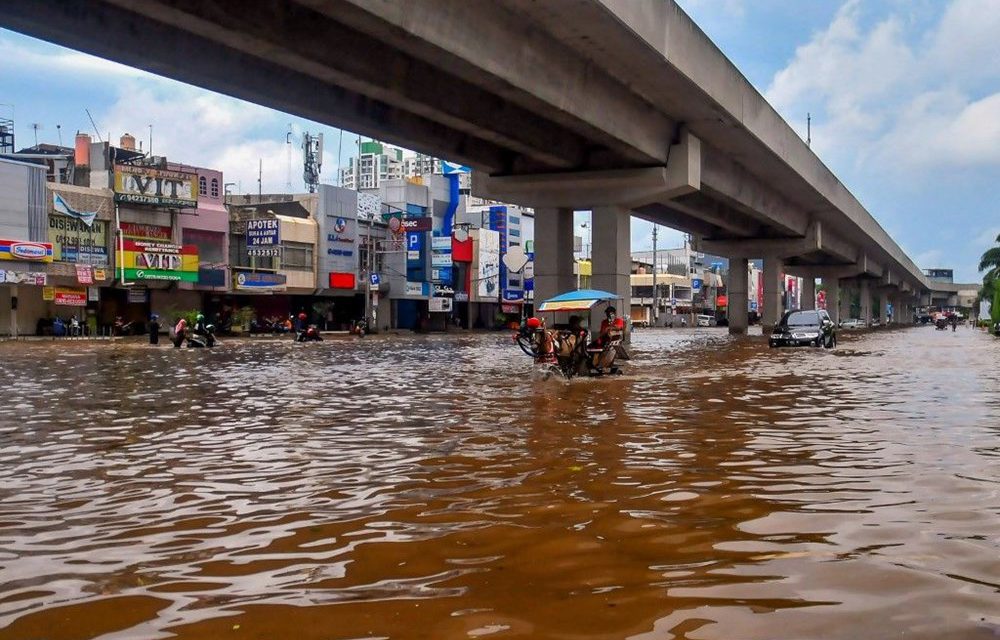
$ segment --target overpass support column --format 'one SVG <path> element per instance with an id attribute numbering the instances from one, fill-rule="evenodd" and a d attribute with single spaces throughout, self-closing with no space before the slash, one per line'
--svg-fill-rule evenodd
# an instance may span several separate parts
<path id="1" fill-rule="evenodd" d="M 802 278 L 802 283 L 800 308 L 806 310 L 814 310 L 816 307 L 815 301 L 816 293 L 816 281 L 814 277 L 807 277 Z"/>
<path id="2" fill-rule="evenodd" d="M 851 304 L 853 296 L 853 288 L 850 281 L 840 281 L 841 288 L 839 306 L 838 305 L 840 321 L 849 319 L 852 317 L 851 312 Z"/>
<path id="3" fill-rule="evenodd" d="M 748 327 L 748 258 L 730 258 L 729 267 L 729 281 L 727 285 L 729 334 L 734 335 L 746 335 Z"/>
<path id="4" fill-rule="evenodd" d="M 535 255 L 534 293 L 536 309 L 541 302 L 558 294 L 575 288 L 573 240 L 573 210 L 568 208 L 535 208 Z"/>
<path id="5" fill-rule="evenodd" d="M 860 283 L 860 309 L 861 319 L 865 327 L 870 327 L 872 319 L 871 300 L 872 302 L 870 287 L 869 283 L 867 279 L 863 279 Z"/>
<path id="6" fill-rule="evenodd" d="M 840 280 L 837 278 L 824 278 L 823 282 L 826 293 L 826 307 L 831 319 L 835 324 L 839 323 L 841 319 L 840 310 Z"/>
<path id="7" fill-rule="evenodd" d="M 607 206 L 592 209 L 592 247 L 593 251 L 592 282 L 595 289 L 608 291 L 616 294 L 623 299 L 625 309 L 619 309 L 619 315 L 624 318 L 629 317 L 631 301 L 631 261 L 630 210 L 621 207 Z M 536 237 L 541 237 L 536 230 Z"/>
<path id="8" fill-rule="evenodd" d="M 765 256 L 763 262 L 763 303 L 762 326 L 765 333 L 769 333 L 776 325 L 780 319 L 783 310 L 782 303 L 782 277 L 783 261 L 779 258 L 773 256 L 769 257 Z"/>

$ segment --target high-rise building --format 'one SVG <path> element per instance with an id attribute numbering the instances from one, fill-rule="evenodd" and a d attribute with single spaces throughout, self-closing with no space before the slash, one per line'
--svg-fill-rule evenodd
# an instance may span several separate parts
<path id="1" fill-rule="evenodd" d="M 404 168 L 403 150 L 397 147 L 376 141 L 361 142 L 359 155 L 352 160 L 349 166 L 340 169 L 341 184 L 344 188 L 357 190 L 378 189 L 383 181 L 404 178 Z"/>

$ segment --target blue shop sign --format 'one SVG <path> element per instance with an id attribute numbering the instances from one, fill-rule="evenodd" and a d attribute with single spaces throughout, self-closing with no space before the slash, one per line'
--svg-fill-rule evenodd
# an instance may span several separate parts
<path id="1" fill-rule="evenodd" d="M 248 247 L 274 246 L 280 246 L 280 222 L 276 219 L 256 219 L 247 221 L 246 236 L 246 242 Z"/>
<path id="2" fill-rule="evenodd" d="M 234 284 L 236 289 L 247 290 L 264 290 L 285 287 L 287 280 L 286 275 L 267 272 L 239 272 L 235 275 Z"/>

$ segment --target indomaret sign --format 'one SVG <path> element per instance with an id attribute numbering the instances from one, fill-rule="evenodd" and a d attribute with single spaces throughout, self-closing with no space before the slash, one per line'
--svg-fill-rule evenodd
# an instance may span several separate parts
<path id="1" fill-rule="evenodd" d="M 115 202 L 171 207 L 197 207 L 198 193 L 198 178 L 196 174 L 154 169 L 148 167 L 124 165 L 115 165 L 114 180 Z"/>

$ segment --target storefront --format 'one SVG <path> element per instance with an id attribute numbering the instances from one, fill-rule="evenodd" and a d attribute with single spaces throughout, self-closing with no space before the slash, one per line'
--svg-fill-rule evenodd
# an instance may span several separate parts
<path id="1" fill-rule="evenodd" d="M 194 244 L 183 244 L 178 218 L 181 210 L 196 210 L 198 203 L 198 176 L 193 172 L 168 170 L 143 166 L 115 165 L 114 194 L 121 236 L 116 247 L 115 288 L 107 291 L 107 298 L 101 305 L 100 321 L 113 323 L 118 318 L 137 332 L 143 332 L 151 314 L 158 313 L 165 323 L 170 323 L 181 313 L 202 307 L 201 294 L 191 289 L 179 289 L 178 283 L 196 284 L 199 280 L 199 247 Z"/>

